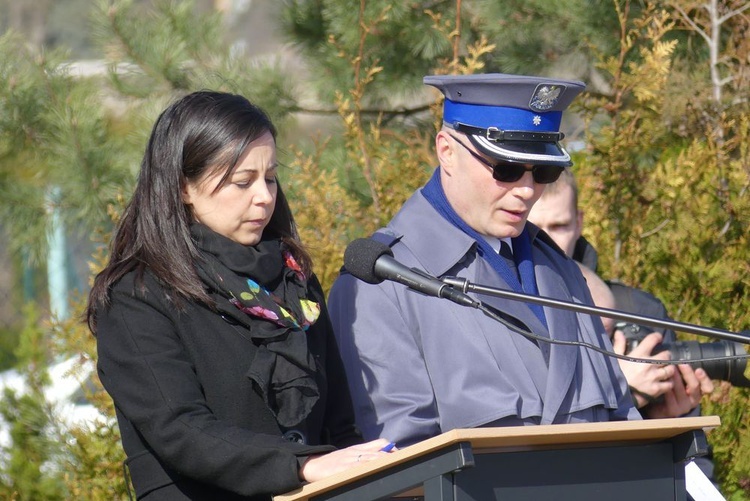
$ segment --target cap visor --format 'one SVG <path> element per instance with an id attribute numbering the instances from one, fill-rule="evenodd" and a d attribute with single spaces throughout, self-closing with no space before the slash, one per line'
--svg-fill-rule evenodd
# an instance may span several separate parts
<path id="1" fill-rule="evenodd" d="M 488 156 L 500 160 L 509 162 L 542 165 L 550 165 L 567 167 L 573 164 L 568 153 L 559 143 L 553 142 L 525 141 L 493 141 L 479 135 L 468 135 L 469 139 L 478 150 Z"/>

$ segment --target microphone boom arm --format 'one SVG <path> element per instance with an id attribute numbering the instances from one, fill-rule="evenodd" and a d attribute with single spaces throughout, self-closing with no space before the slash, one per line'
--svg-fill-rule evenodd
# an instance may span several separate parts
<path id="1" fill-rule="evenodd" d="M 457 277 L 442 277 L 443 282 L 464 292 L 471 292 L 524 302 L 528 302 L 595 315 L 656 327 L 672 329 L 677 331 L 719 338 L 750 345 L 750 337 L 729 331 L 675 321 L 628 313 L 622 311 L 569 302 L 543 296 L 538 296 L 474 284 L 463 278 Z"/>

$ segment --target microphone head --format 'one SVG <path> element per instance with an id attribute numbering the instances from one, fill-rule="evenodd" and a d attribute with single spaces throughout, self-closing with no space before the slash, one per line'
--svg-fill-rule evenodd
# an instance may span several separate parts
<path id="1" fill-rule="evenodd" d="M 392 250 L 386 245 L 373 239 L 365 238 L 360 238 L 353 241 L 347 246 L 344 256 L 344 265 L 347 271 L 357 278 L 369 284 L 376 284 L 380 283 L 384 280 L 375 274 L 375 263 L 382 255 L 393 256 Z"/>

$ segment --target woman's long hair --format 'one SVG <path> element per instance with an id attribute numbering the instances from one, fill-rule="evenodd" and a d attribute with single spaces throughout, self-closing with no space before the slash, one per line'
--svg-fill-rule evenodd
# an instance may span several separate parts
<path id="1" fill-rule="evenodd" d="M 182 200 L 183 187 L 190 182 L 194 182 L 210 171 L 224 171 L 217 190 L 228 181 L 249 144 L 268 131 L 276 138 L 276 129 L 264 111 L 240 95 L 209 91 L 199 91 L 187 95 L 165 109 L 155 123 L 145 152 L 133 197 L 125 209 L 113 237 L 108 264 L 95 278 L 85 315 L 90 329 L 96 333 L 96 310 L 109 305 L 112 286 L 127 273 L 135 270 L 138 283 L 142 285 L 143 273 L 147 268 L 165 288 L 170 299 L 179 307 L 184 299 L 212 304 L 193 266 L 200 254 L 190 236 L 191 210 Z M 311 259 L 300 243 L 287 200 L 279 186 L 274 211 L 262 238 L 280 238 L 287 244 L 304 270 L 311 272 Z"/>

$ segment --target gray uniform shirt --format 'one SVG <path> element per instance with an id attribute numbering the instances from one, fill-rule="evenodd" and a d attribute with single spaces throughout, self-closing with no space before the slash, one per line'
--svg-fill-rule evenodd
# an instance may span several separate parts
<path id="1" fill-rule="evenodd" d="M 430 297 L 393 282 L 370 285 L 344 272 L 336 281 L 329 296 L 329 308 L 355 406 L 356 419 L 366 439 L 386 437 L 402 447 L 452 429 L 485 426 L 523 425 L 641 419 L 630 398 L 625 380 L 615 360 L 590 349 L 531 341 L 476 309 L 461 306 L 440 298 Z M 508 285 L 476 251 L 476 241 L 441 217 L 418 190 L 380 234 L 390 240 L 395 259 L 409 267 L 419 268 L 434 276 L 460 276 L 474 284 L 509 289 Z M 475 297 L 525 326 L 535 334 L 561 340 L 585 342 L 611 350 L 611 346 L 598 317 L 545 306 L 547 329 L 525 303 L 477 294 Z M 528 223 L 539 295 L 593 305 L 589 290 L 576 264 L 537 236 L 539 229 Z"/>

